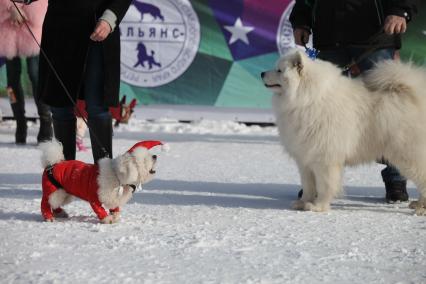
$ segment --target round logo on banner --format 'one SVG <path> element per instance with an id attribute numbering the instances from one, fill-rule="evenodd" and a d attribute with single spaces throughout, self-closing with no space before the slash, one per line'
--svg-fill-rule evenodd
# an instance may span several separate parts
<path id="1" fill-rule="evenodd" d="M 290 22 L 289 19 L 291 12 L 295 4 L 294 0 L 289 3 L 281 17 L 278 30 L 277 37 L 277 47 L 280 55 L 282 55 L 286 53 L 289 49 L 296 47 L 295 40 L 294 42 L 293 30 Z M 307 46 L 312 47 L 312 37 L 310 37 L 310 39 L 307 45 Z"/>
<path id="2" fill-rule="evenodd" d="M 278 50 L 280 54 L 281 55 L 285 54 L 288 50 L 296 46 L 295 45 L 293 34 L 293 30 L 290 22 L 289 19 L 291 12 L 295 3 L 295 1 L 291 1 L 286 8 L 284 12 L 281 17 L 278 30 L 277 37 L 277 44 Z"/>
<path id="3" fill-rule="evenodd" d="M 183 74 L 193 61 L 197 53 L 200 41 L 200 26 L 198 18 L 189 1 L 190 0 L 164 0 L 160 1 L 150 0 L 134 0 L 120 26 L 121 42 L 121 80 L 132 85 L 143 87 L 156 87 L 169 83 Z"/>

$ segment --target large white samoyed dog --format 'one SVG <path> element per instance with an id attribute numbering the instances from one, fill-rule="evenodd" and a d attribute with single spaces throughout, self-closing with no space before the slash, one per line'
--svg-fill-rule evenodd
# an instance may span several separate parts
<path id="1" fill-rule="evenodd" d="M 419 200 L 410 203 L 410 208 L 415 209 L 416 215 L 426 215 L 426 71 L 419 67 L 395 61 L 383 61 L 361 79 L 351 79 L 341 74 L 341 69 L 330 63 L 318 59 L 314 61 L 309 58 L 300 50 L 293 50 L 279 60 L 276 69 L 261 73 L 264 84 L 274 93 L 273 104 L 281 140 L 283 145 L 289 154 L 296 162 L 300 173 L 303 190 L 303 197 L 294 203 L 294 209 L 322 212 L 329 210 L 331 201 L 341 190 L 344 165 L 354 165 L 376 161 L 383 157 L 398 168 L 402 174 L 413 181 L 416 185 L 420 194 Z"/>

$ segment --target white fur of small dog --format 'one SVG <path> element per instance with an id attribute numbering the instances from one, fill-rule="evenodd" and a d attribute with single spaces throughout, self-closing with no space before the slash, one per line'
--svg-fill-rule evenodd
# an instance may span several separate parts
<path id="1" fill-rule="evenodd" d="M 419 200 L 410 203 L 410 208 L 415 209 L 416 215 L 426 215 L 426 73 L 424 69 L 412 65 L 394 61 L 383 61 L 361 79 L 351 79 L 341 74 L 341 69 L 330 63 L 318 59 L 314 61 L 310 59 L 300 50 L 293 50 L 279 60 L 276 69 L 262 73 L 264 84 L 274 93 L 273 104 L 281 141 L 285 149 L 296 162 L 300 173 L 303 190 L 303 197 L 294 203 L 293 208 L 301 210 L 308 210 L 320 212 L 329 210 L 331 201 L 341 190 L 344 165 L 355 165 L 376 161 L 384 157 L 415 183 L 420 194 Z"/>
<path id="2" fill-rule="evenodd" d="M 99 200 L 106 209 L 111 209 L 120 207 L 128 202 L 133 195 L 133 191 L 129 184 L 137 185 L 138 184 L 144 184 L 150 181 L 153 177 L 155 173 L 154 169 L 156 162 L 156 156 L 150 154 L 146 148 L 138 147 L 131 153 L 127 152 L 113 159 L 108 158 L 104 158 L 98 161 L 99 169 L 99 173 L 97 177 L 97 195 Z M 64 161 L 62 146 L 58 141 L 53 141 L 44 143 L 39 146 L 42 151 L 42 164 L 44 168 Z M 64 189 L 61 188 L 50 194 L 48 201 L 52 209 L 60 208 L 72 201 L 73 196 Z M 119 221 L 120 213 L 114 212 L 101 220 L 102 223 L 115 223 Z M 54 217 L 68 217 L 64 210 L 61 216 Z"/>

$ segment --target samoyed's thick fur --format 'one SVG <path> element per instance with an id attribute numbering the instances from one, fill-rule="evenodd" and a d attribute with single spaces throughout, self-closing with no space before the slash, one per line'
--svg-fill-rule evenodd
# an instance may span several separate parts
<path id="1" fill-rule="evenodd" d="M 284 147 L 297 163 L 304 192 L 302 198 L 294 203 L 294 209 L 319 211 L 329 211 L 330 203 L 342 187 L 342 173 L 345 165 L 355 165 L 379 160 L 383 157 L 398 168 L 402 174 L 413 181 L 416 185 L 420 194 L 419 200 L 410 203 L 410 208 L 414 208 L 417 215 L 426 215 L 426 71 L 419 67 L 395 61 L 383 61 L 359 79 L 351 79 L 341 74 L 341 69 L 330 63 L 320 60 L 312 60 L 299 50 L 293 50 L 279 60 L 276 69 L 262 73 L 264 84 L 274 93 L 273 104 L 281 140 Z"/>

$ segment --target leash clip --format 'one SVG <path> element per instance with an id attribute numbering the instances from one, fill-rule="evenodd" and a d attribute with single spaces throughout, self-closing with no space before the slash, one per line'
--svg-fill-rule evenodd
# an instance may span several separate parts
<path id="1" fill-rule="evenodd" d="M 313 60 L 315 60 L 316 59 L 318 54 L 319 54 L 319 51 L 317 49 L 308 47 L 305 43 L 304 48 L 305 46 L 305 52 L 308 57 Z"/>

